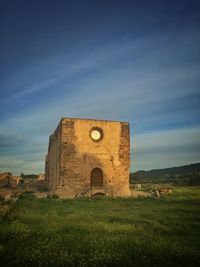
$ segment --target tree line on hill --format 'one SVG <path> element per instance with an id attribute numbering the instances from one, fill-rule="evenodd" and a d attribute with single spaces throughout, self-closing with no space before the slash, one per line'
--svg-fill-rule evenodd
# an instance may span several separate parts
<path id="1" fill-rule="evenodd" d="M 34 174 L 24 174 L 23 171 L 20 175 L 21 178 L 24 179 L 37 179 L 38 177 L 38 175 Z"/>
<path id="2" fill-rule="evenodd" d="M 200 185 L 200 163 L 196 163 L 196 164 L 185 165 L 183 166 L 175 167 L 160 169 L 155 169 L 147 171 L 142 170 L 130 174 L 130 183 L 153 182 L 164 182 L 177 184 L 184 185 Z"/>

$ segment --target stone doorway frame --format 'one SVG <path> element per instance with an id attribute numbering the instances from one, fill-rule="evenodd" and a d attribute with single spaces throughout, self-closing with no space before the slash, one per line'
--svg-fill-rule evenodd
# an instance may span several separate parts
<path id="1" fill-rule="evenodd" d="M 98 195 L 105 195 L 104 181 L 104 177 L 102 169 L 98 167 L 96 167 L 92 169 L 90 173 L 90 180 L 91 192 L 91 196 Z"/>

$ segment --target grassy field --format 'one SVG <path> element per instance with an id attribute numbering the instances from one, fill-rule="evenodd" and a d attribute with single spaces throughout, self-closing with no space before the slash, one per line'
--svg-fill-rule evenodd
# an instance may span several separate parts
<path id="1" fill-rule="evenodd" d="M 200 266 L 200 187 L 195 187 L 175 188 L 173 195 L 156 199 L 152 198 L 120 199 L 97 198 L 80 200 L 38 199 L 30 195 L 23 196 L 18 200 L 6 216 L 0 219 L 0 256 L 1 266 L 87 266 L 118 266 L 122 267 L 135 266 L 157 266 L 161 267 L 170 266 Z"/>

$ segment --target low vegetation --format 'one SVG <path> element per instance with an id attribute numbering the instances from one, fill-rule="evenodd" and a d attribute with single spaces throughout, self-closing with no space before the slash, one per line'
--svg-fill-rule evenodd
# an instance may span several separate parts
<path id="1" fill-rule="evenodd" d="M 151 198 L 124 199 L 94 198 L 69 200 L 51 199 L 38 199 L 30 194 L 24 194 L 0 220 L 0 252 L 1 266 L 87 266 L 138 266 L 163 266 L 198 266 L 200 262 L 200 202 L 200 187 L 178 187 L 173 190 L 173 194 L 159 199 Z"/>

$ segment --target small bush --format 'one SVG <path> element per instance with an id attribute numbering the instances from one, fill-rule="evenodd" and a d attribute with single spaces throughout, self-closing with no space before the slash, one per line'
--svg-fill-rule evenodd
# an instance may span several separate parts
<path id="1" fill-rule="evenodd" d="M 55 199 L 59 199 L 59 196 L 56 194 L 54 194 L 49 197 L 50 198 Z"/>

